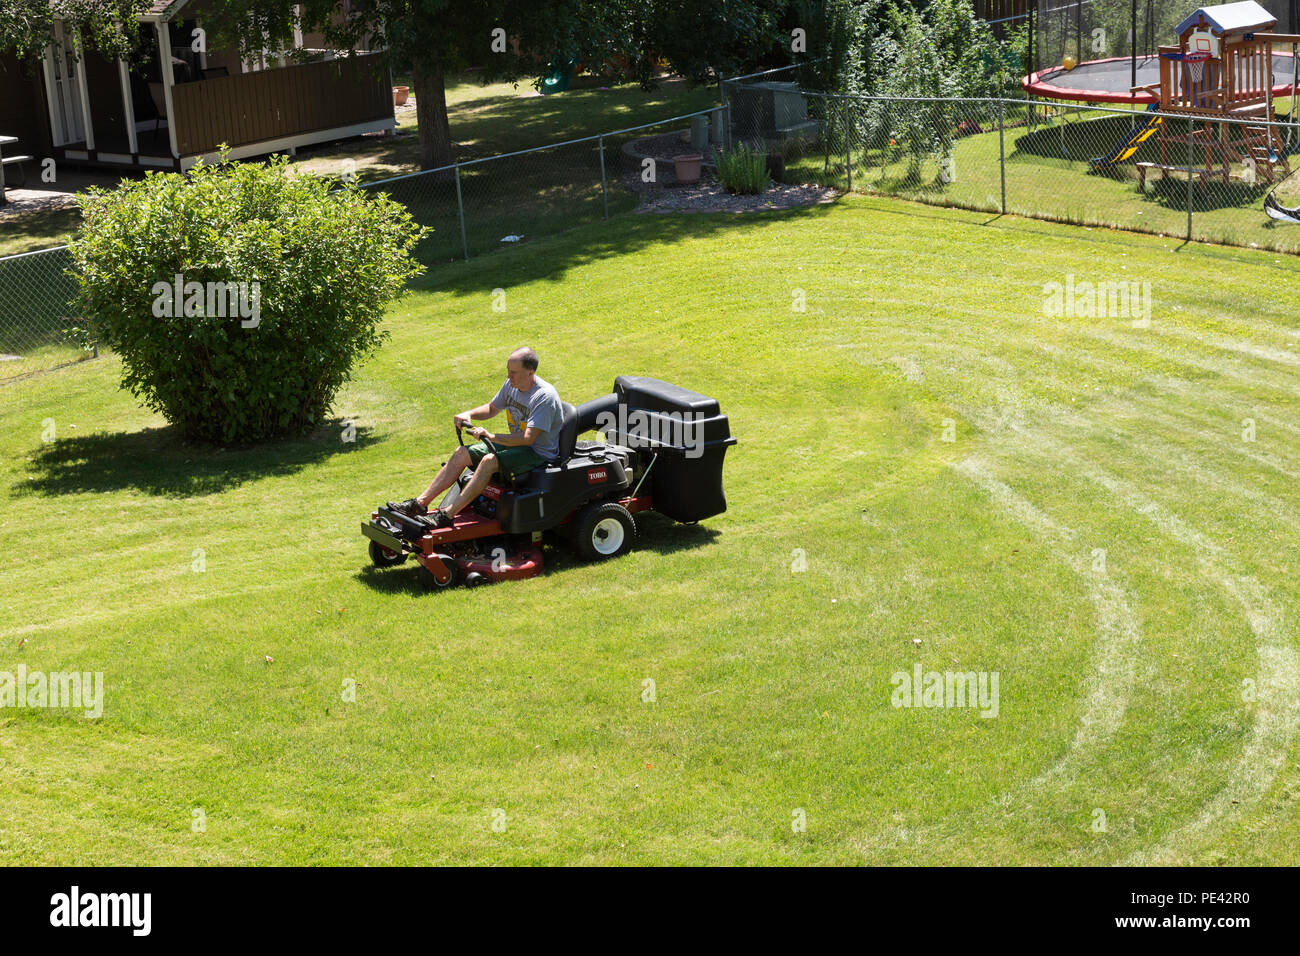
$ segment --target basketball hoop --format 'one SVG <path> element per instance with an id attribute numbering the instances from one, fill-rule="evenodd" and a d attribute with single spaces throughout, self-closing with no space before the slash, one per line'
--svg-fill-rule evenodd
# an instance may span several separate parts
<path id="1" fill-rule="evenodd" d="M 1198 85 L 1203 82 L 1205 70 L 1205 64 L 1211 57 L 1211 52 L 1203 50 L 1189 51 L 1188 52 L 1170 55 L 1170 58 L 1182 60 L 1187 66 L 1189 79 L 1193 85 Z"/>

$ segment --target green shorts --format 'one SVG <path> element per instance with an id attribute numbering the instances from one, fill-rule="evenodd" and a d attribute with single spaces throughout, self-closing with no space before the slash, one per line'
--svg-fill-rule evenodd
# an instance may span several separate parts
<path id="1" fill-rule="evenodd" d="M 498 473 L 503 473 L 511 477 L 517 477 L 545 463 L 546 459 L 536 453 L 530 446 L 497 446 Z M 484 442 L 477 442 L 466 447 L 474 467 L 478 465 L 482 458 L 490 452 L 487 446 Z"/>

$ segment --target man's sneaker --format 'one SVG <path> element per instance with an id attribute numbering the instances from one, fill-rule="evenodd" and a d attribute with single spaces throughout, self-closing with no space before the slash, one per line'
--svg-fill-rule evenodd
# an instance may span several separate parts
<path id="1" fill-rule="evenodd" d="M 428 515 L 428 509 L 415 498 L 411 498 L 398 503 L 388 502 L 388 509 L 413 517 Z"/>
<path id="2" fill-rule="evenodd" d="M 446 528 L 450 528 L 454 526 L 454 517 L 448 514 L 440 508 L 436 508 L 427 513 L 425 520 L 435 529 Z"/>

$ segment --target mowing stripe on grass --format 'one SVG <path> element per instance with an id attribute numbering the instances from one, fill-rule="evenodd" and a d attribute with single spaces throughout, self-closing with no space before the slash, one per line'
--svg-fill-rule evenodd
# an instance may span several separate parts
<path id="1" fill-rule="evenodd" d="M 1285 763 L 1300 723 L 1300 655 L 1293 649 L 1275 642 L 1289 639 L 1281 630 L 1266 595 L 1256 581 L 1247 578 L 1225 578 L 1224 585 L 1247 609 L 1252 628 L 1261 641 L 1257 649 L 1259 667 L 1253 731 L 1231 773 L 1230 784 L 1207 801 L 1196 818 L 1164 836 L 1157 846 L 1131 854 L 1124 865 L 1184 865 L 1195 861 L 1194 853 L 1212 825 L 1239 815 L 1265 797 Z"/>
<path id="2" fill-rule="evenodd" d="M 997 507 L 1040 538 L 1052 553 L 1082 579 L 1095 609 L 1098 638 L 1094 650 L 1095 676 L 1085 682 L 1091 685 L 1080 723 L 1068 753 L 1026 785 L 1034 789 L 1071 774 L 1081 751 L 1100 748 L 1118 731 L 1124 716 L 1135 677 L 1136 656 L 1142 635 L 1125 590 L 1109 576 L 1095 572 L 1082 556 L 1078 533 L 1057 523 L 995 475 L 984 458 L 973 456 L 958 461 L 953 467 L 980 487 Z"/>
<path id="3" fill-rule="evenodd" d="M 1168 859 L 1200 834 L 1212 822 L 1228 815 L 1236 816 L 1263 797 L 1277 775 L 1300 728 L 1300 656 L 1287 644 L 1290 640 L 1280 611 L 1264 586 L 1253 577 L 1237 572 L 1226 550 L 1169 510 L 1131 485 L 1040 432 L 1031 432 L 1012 426 L 1018 452 L 1048 457 L 1108 491 L 1120 504 L 1147 519 L 1167 535 L 1190 547 L 1203 574 L 1225 589 L 1242 607 L 1256 640 L 1260 704 L 1255 709 L 1252 732 L 1230 776 L 1230 785 L 1208 802 L 1196 819 L 1168 835 L 1142 859 Z"/>
<path id="4" fill-rule="evenodd" d="M 1009 416 L 1007 406 L 1020 411 L 1028 405 L 1025 395 L 999 382 L 996 388 L 1000 407 L 996 413 L 984 408 L 958 407 L 997 444 L 1014 435 L 1011 445 L 1018 454 L 1033 454 L 1069 468 L 1116 496 L 1124 506 L 1156 524 L 1162 531 L 1191 548 L 1203 575 L 1217 583 L 1242 606 L 1256 640 L 1260 697 L 1251 732 L 1232 773 L 1229 786 L 1207 802 L 1197 817 L 1166 837 L 1158 847 L 1132 855 L 1129 862 L 1168 862 L 1181 859 L 1180 852 L 1201 836 L 1209 825 L 1229 814 L 1239 815 L 1247 805 L 1257 803 L 1271 786 L 1300 727 L 1300 658 L 1287 643 L 1289 639 L 1282 626 L 1282 614 L 1256 578 L 1236 572 L 1224 549 L 1168 509 L 1137 491 L 1131 484 L 1099 468 L 1043 432 L 1008 418 L 1023 418 L 1023 412 Z M 1001 506 L 1040 534 L 1061 534 L 1061 529 L 996 479 L 983 460 L 968 458 L 957 464 L 957 469 L 977 481 Z M 1053 416 L 1057 425 L 1081 426 L 1102 424 L 1070 411 L 1060 411 Z M 1173 417 L 1120 400 L 1108 403 L 1108 408 L 1120 405 L 1168 420 Z M 1270 456 L 1245 452 L 1246 457 L 1286 473 Z M 945 342 L 950 350 L 970 353 L 975 350 Z M 1040 779 L 1044 781 L 1055 775 L 1050 771 Z"/>
<path id="5" fill-rule="evenodd" d="M 1300 480 L 1300 473 L 1273 454 L 1254 450 L 1239 440 L 1228 440 L 1227 436 L 1240 436 L 1241 418 L 1229 418 L 1220 429 L 1205 428 L 1206 423 L 1189 412 L 1177 408 L 1167 411 L 1157 406 L 1155 397 L 1137 395 L 1128 399 L 1115 398 L 1108 401 L 1107 408 L 1113 410 L 1123 409 L 1150 422 L 1178 423 L 1181 427 L 1170 429 L 1182 435 L 1189 434 L 1187 426 L 1192 425 L 1212 435 L 1226 436 L 1217 441 L 1211 441 L 1212 447 L 1229 452 L 1288 478 Z M 1044 407 L 1044 412 L 1077 428 L 1100 425 L 1102 421 L 1080 415 L 1072 409 Z M 1011 409 L 1022 408 L 1028 400 L 1023 396 L 1011 398 L 1003 388 L 998 397 L 1001 408 L 993 430 L 1005 426 Z M 997 364 L 988 361 L 987 357 L 974 347 L 945 343 L 947 351 L 968 354 L 972 362 L 997 369 Z M 1041 374 L 1037 380 L 1038 384 L 1049 382 L 1065 390 L 1070 383 L 1052 374 Z M 1249 417 L 1257 421 L 1276 422 L 1286 430 L 1297 431 L 1294 427 L 1252 410 Z M 1241 405 L 1241 400 L 1221 391 L 1225 395 L 1224 406 Z M 1211 385 L 1196 387 L 1197 397 L 1213 389 Z M 1106 368 L 1103 362 L 1094 359 L 1091 364 L 1100 371 Z M 1253 490 L 1239 482 L 1241 493 L 1248 495 Z M 1142 383 L 1162 376 L 1143 374 Z M 1062 353 L 1062 360 L 1073 361 L 1076 357 Z"/>

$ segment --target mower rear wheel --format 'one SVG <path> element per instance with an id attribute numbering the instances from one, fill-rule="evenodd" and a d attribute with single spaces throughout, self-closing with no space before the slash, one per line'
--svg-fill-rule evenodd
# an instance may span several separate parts
<path id="1" fill-rule="evenodd" d="M 580 512 L 575 521 L 573 540 L 578 554 L 586 560 L 604 560 L 624 554 L 630 549 L 636 535 L 635 521 L 627 509 L 615 502 L 598 502 L 589 505 Z"/>
<path id="2" fill-rule="evenodd" d="M 369 545 L 369 556 L 376 567 L 385 568 L 402 564 L 408 558 L 404 552 L 396 552 L 384 547 L 377 542 L 371 541 Z"/>
<path id="3" fill-rule="evenodd" d="M 445 590 L 454 587 L 460 579 L 460 570 L 454 558 L 445 554 L 436 555 L 450 571 L 450 578 L 445 582 L 438 582 L 433 573 L 421 563 L 419 567 L 419 575 L 423 586 L 428 590 Z"/>

